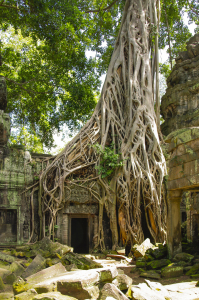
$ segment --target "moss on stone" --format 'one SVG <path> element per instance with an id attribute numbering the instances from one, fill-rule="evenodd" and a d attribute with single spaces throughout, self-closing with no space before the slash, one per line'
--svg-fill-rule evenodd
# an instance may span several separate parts
<path id="1" fill-rule="evenodd" d="M 0 278 L 0 289 L 1 291 L 4 290 L 5 287 L 3 281 L 1 277 Z"/>

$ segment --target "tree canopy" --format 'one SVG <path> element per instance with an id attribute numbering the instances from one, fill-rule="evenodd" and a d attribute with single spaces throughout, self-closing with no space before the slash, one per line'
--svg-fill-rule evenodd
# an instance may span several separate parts
<path id="1" fill-rule="evenodd" d="M 8 103 L 7 112 L 12 113 L 13 126 L 25 126 L 32 133 L 36 134 L 46 146 L 51 146 L 53 141 L 53 129 L 60 129 L 65 122 L 71 130 L 79 127 L 90 117 L 96 104 L 100 84 L 99 77 L 107 68 L 114 43 L 124 1 L 118 5 L 117 1 L 95 1 L 57 1 L 52 0 L 42 1 L 4 1 L 0 3 L 1 15 L 0 19 L 1 27 L 1 75 L 6 76 L 8 88 Z M 89 58 L 86 54 L 87 50 L 96 51 L 96 58 Z"/>
<path id="2" fill-rule="evenodd" d="M 67 124 L 70 130 L 81 127 L 90 117 L 98 99 L 100 84 L 100 77 L 107 69 L 119 29 L 125 0 L 118 1 L 110 0 L 97 1 L 62 0 L 58 1 L 50 0 L 2 0 L 0 4 L 0 37 L 0 55 L 1 75 L 6 77 L 8 89 L 8 103 L 7 112 L 11 113 L 13 126 L 21 129 L 25 127 L 28 132 L 38 137 L 44 146 L 51 147 L 53 143 L 53 133 L 55 129 L 60 130 L 63 124 Z M 183 12 L 188 11 L 189 20 L 198 24 L 198 0 L 163 0 L 161 4 L 160 34 L 159 43 L 160 48 L 169 47 L 170 61 L 171 66 L 178 51 L 185 49 L 185 44 L 190 35 L 188 28 L 183 21 Z M 94 51 L 96 57 L 90 58 L 87 54 L 89 50 Z M 168 71 L 166 64 L 162 69 Z"/>

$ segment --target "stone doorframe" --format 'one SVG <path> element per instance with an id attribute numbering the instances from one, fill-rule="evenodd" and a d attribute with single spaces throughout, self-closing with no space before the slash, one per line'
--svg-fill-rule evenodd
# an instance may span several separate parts
<path id="1" fill-rule="evenodd" d="M 181 238 L 181 219 L 180 206 L 183 192 L 197 192 L 199 191 L 199 187 L 197 188 L 191 188 L 175 190 L 169 190 L 168 193 L 168 202 L 167 227 L 167 244 L 168 248 L 169 258 L 173 258 L 177 253 L 181 253 L 182 251 Z"/>
<path id="2" fill-rule="evenodd" d="M 89 252 L 93 249 L 93 245 L 94 241 L 93 242 L 94 232 L 94 218 L 97 216 L 90 214 L 72 214 L 64 213 L 63 216 L 62 227 L 63 225 L 62 234 L 62 243 L 71 246 L 71 222 L 72 218 L 87 218 L 88 220 L 88 229 L 89 247 Z"/>

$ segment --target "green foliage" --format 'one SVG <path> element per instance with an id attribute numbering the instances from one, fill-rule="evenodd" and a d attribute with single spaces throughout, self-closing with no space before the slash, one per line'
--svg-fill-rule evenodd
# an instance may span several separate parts
<path id="1" fill-rule="evenodd" d="M 101 145 L 97 144 L 96 144 L 92 146 L 95 150 L 100 156 L 100 165 L 95 167 L 98 172 L 101 176 L 103 178 L 110 176 L 114 171 L 116 168 L 124 166 L 123 165 L 123 160 L 119 158 L 121 154 L 116 154 L 114 148 L 114 143 L 112 143 L 109 147 L 105 147 L 104 150 Z"/>
<path id="2" fill-rule="evenodd" d="M 186 10 L 188 14 L 190 24 L 192 22 L 193 22 L 198 26 L 195 28 L 195 32 L 199 33 L 199 1 L 197 0 L 182 0 L 185 2 Z"/>
<path id="3" fill-rule="evenodd" d="M 160 74 L 161 74 L 167 79 L 169 76 L 171 72 L 171 70 L 169 64 L 165 63 L 160 63 L 159 66 Z"/>
<path id="4" fill-rule="evenodd" d="M 0 55 L 1 75 L 5 76 L 7 80 L 9 101 L 7 111 L 12 114 L 13 126 L 25 126 L 30 133 L 38 135 L 44 145 L 51 147 L 53 143 L 53 133 L 56 128 L 59 132 L 66 123 L 71 131 L 75 128 L 80 128 L 90 117 L 98 99 L 100 83 L 99 77 L 107 68 L 116 38 L 125 1 L 120 2 L 107 0 L 99 1 L 59 0 L 61 1 L 47 0 L 27 1 L 5 0 L 0 3 L 1 12 L 0 17 L 1 30 Z M 95 58 L 86 57 L 87 50 L 95 51 Z"/>
<path id="5" fill-rule="evenodd" d="M 170 69 L 171 69 L 173 65 L 173 61 L 180 51 L 186 51 L 186 43 L 191 36 L 188 26 L 184 24 L 183 17 L 183 13 L 186 6 L 185 1 L 177 0 L 161 0 L 161 14 L 159 35 L 159 45 L 160 49 L 164 49 L 167 45 L 167 52 L 169 53 L 169 57 Z M 168 76 L 168 70 L 166 66 L 163 67 L 162 72 L 166 71 L 164 75 Z"/>
<path id="6" fill-rule="evenodd" d="M 9 143 L 10 147 L 12 147 L 18 145 L 22 145 L 24 146 L 26 150 L 28 150 L 32 152 L 44 153 L 43 145 L 41 141 L 36 134 L 30 134 L 26 128 L 25 127 L 21 127 L 19 130 L 12 132 Z"/>

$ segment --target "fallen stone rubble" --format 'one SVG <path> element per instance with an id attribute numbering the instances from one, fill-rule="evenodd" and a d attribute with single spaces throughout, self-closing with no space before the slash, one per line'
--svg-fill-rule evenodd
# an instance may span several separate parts
<path id="1" fill-rule="evenodd" d="M 135 285 L 130 277 L 125 275 L 119 264 L 109 264 L 105 266 L 94 260 L 82 255 L 78 254 L 72 252 L 72 248 L 58 243 L 54 243 L 45 237 L 43 240 L 32 245 L 19 246 L 12 250 L 7 250 L 0 252 L 0 300 L 34 300 L 38 299 L 43 300 L 84 300 L 88 299 L 97 300 L 124 300 L 133 299 L 160 300 L 165 299 L 179 300 L 185 300 L 199 299 L 199 282 L 195 281 L 168 285 L 163 285 L 159 282 L 153 282 L 147 279 L 149 278 L 157 281 L 162 278 L 171 278 L 187 274 L 193 279 L 199 278 L 199 257 L 186 253 L 177 254 L 172 261 L 168 259 L 166 246 L 159 244 L 155 246 L 151 244 L 149 240 L 144 241 L 142 245 L 135 245 L 131 250 L 130 256 L 135 260 L 135 264 L 132 268 L 132 273 L 136 272 L 136 275 L 145 278 L 145 282 Z M 12 290 L 7 291 L 6 286 L 12 287 Z"/>
<path id="2" fill-rule="evenodd" d="M 183 252 L 175 255 L 175 256 L 172 260 L 168 259 L 167 245 L 158 244 L 155 246 L 150 243 L 149 238 L 140 245 L 134 245 L 131 250 L 132 254 L 135 259 L 135 263 L 136 267 L 131 271 L 134 272 L 138 271 L 140 277 L 160 280 L 158 279 L 165 278 L 163 279 L 178 277 L 184 274 L 188 276 L 194 280 L 199 280 L 199 259 L 198 255 L 194 255 L 187 253 Z"/>

